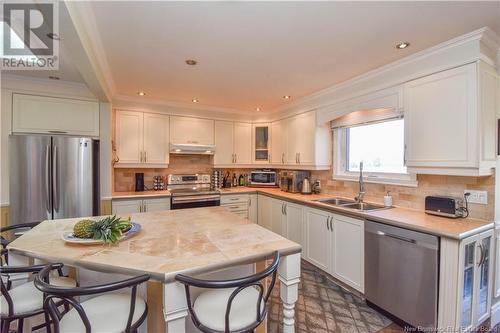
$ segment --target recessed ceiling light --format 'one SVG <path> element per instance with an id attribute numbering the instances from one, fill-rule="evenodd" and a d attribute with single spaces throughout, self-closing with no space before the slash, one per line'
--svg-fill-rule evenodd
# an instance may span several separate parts
<path id="1" fill-rule="evenodd" d="M 261 109 L 262 108 L 258 107 L 254 110 L 259 111 L 261 111 Z"/>
<path id="2" fill-rule="evenodd" d="M 284 95 L 283 98 L 288 100 L 289 99 L 292 97 L 288 95 Z"/>
<path id="3" fill-rule="evenodd" d="M 192 59 L 189 59 L 185 60 L 185 63 L 188 65 L 193 66 L 197 64 L 197 61 Z"/>
<path id="4" fill-rule="evenodd" d="M 58 34 L 52 33 L 48 33 L 47 36 L 48 37 L 54 40 L 60 40 L 60 36 Z"/>
<path id="5" fill-rule="evenodd" d="M 147 94 L 143 91 L 139 91 L 137 94 L 140 96 L 144 96 Z"/>
<path id="6" fill-rule="evenodd" d="M 56 76 L 49 76 L 49 79 L 56 80 L 60 80 L 60 77 Z"/>
<path id="7" fill-rule="evenodd" d="M 399 49 L 404 49 L 410 46 L 410 43 L 408 42 L 403 42 L 396 44 L 396 48 Z"/>
<path id="8" fill-rule="evenodd" d="M 197 103 L 200 101 L 197 99 L 193 99 L 192 101 L 193 103 Z"/>

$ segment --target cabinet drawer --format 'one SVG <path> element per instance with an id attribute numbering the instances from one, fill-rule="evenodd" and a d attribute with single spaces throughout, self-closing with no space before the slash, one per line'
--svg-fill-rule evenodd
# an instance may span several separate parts
<path id="1" fill-rule="evenodd" d="M 245 194 L 246 195 L 225 195 L 221 196 L 221 205 L 234 204 L 244 203 L 248 204 L 249 198 L 249 196 Z"/>
<path id="2" fill-rule="evenodd" d="M 232 212 L 240 211 L 244 211 L 248 212 L 248 204 L 244 203 L 245 204 L 236 204 L 222 205 L 224 208 Z"/>

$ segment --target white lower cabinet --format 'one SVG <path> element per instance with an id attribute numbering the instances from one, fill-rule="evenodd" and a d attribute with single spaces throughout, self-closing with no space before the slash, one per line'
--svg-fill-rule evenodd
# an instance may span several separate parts
<path id="1" fill-rule="evenodd" d="M 350 217 L 334 214 L 333 216 L 333 238 L 331 254 L 332 254 L 331 272 L 333 276 L 350 286 L 361 292 L 364 292 L 364 221 Z"/>
<path id="2" fill-rule="evenodd" d="M 330 221 L 332 216 L 330 213 L 320 210 L 310 208 L 306 208 L 305 217 L 306 234 L 305 249 L 305 259 L 326 272 L 330 272 L 331 263 L 332 235 L 330 225 Z"/>
<path id="3" fill-rule="evenodd" d="M 491 306 L 492 274 L 493 243 L 493 230 L 490 230 L 468 238 L 460 243 L 460 252 L 459 257 L 460 267 L 460 280 L 459 289 L 461 292 L 459 299 L 460 304 L 458 316 L 459 320 L 458 326 L 467 331 L 476 327 L 490 316 Z"/>
<path id="4" fill-rule="evenodd" d="M 257 194 L 233 194 L 229 195 L 223 195 L 221 198 L 221 206 L 230 211 L 244 218 L 249 219 L 252 223 L 257 223 L 258 219 L 258 203 Z"/>
<path id="5" fill-rule="evenodd" d="M 170 197 L 163 197 L 165 198 L 143 199 L 145 200 L 137 199 L 117 199 L 112 201 L 112 214 L 129 214 L 145 212 L 149 212 L 166 210 L 170 210 Z"/>
<path id="6" fill-rule="evenodd" d="M 258 195 L 256 194 L 251 194 L 250 193 L 249 198 L 248 217 L 250 221 L 257 224 L 258 222 Z"/>
<path id="7" fill-rule="evenodd" d="M 304 233 L 303 212 L 304 210 L 302 205 L 295 204 L 287 202 L 284 202 L 284 225 L 286 238 L 300 244 L 304 247 L 304 241 L 303 237 Z"/>
<path id="8" fill-rule="evenodd" d="M 258 195 L 258 224 L 280 235 L 285 236 L 284 227 L 284 202 L 281 200 L 262 195 Z"/>

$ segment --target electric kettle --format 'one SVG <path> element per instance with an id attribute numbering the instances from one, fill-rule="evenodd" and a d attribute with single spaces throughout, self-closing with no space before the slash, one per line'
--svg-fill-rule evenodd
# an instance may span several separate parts
<path id="1" fill-rule="evenodd" d="M 302 194 L 311 194 L 312 192 L 312 188 L 310 180 L 306 176 L 302 182 L 301 191 Z"/>

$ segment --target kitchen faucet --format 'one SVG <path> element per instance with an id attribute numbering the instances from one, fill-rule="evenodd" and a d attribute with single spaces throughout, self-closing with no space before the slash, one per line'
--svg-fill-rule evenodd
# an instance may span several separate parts
<path id="1" fill-rule="evenodd" d="M 365 192 L 364 189 L 363 170 L 363 161 L 361 161 L 360 164 L 359 186 L 359 190 L 358 194 L 355 198 L 356 202 L 361 203 L 363 202 Z"/>

